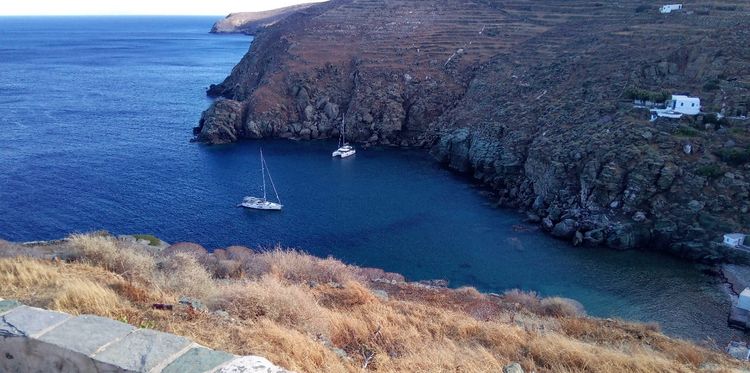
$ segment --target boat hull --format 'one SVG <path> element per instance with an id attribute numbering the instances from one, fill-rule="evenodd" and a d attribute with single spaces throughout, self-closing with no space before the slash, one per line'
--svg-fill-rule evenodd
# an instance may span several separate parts
<path id="1" fill-rule="evenodd" d="M 282 211 L 283 205 L 265 200 L 261 198 L 253 197 L 246 197 L 243 201 L 239 206 L 244 208 L 260 210 L 277 211 Z"/>
<path id="2" fill-rule="evenodd" d="M 345 158 L 354 155 L 357 151 L 352 147 L 348 145 L 345 146 L 338 149 L 332 153 L 332 157 L 337 157 Z"/>

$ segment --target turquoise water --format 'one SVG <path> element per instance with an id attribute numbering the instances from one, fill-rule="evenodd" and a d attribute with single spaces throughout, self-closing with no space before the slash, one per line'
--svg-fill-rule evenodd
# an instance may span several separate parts
<path id="1" fill-rule="evenodd" d="M 402 273 L 411 279 L 447 278 L 452 286 L 471 285 L 485 291 L 500 292 L 511 287 L 578 299 L 592 315 L 659 322 L 666 332 L 682 337 L 727 339 L 734 334 L 725 324 L 729 301 L 720 283 L 690 264 L 657 254 L 576 248 L 531 229 L 518 229 L 523 217 L 512 211 L 493 208 L 478 188 L 467 179 L 441 168 L 422 151 L 387 149 L 360 149 L 355 157 L 343 160 L 330 158 L 335 143 L 271 140 L 210 147 L 189 142 L 192 128 L 209 103 L 204 88 L 223 79 L 248 48 L 248 36 L 219 36 L 206 34 L 214 19 L 197 17 L 102 17 L 98 18 L 0 18 L 0 237 L 18 241 L 59 238 L 71 232 L 104 229 L 117 233 L 152 233 L 168 241 L 194 241 L 213 249 L 235 243 L 254 247 L 281 245 L 301 248 L 317 256 L 331 255 L 354 264 Z M 261 145 L 285 207 L 282 213 L 266 213 L 235 208 L 244 195 L 258 195 L 260 186 L 258 150 Z"/>

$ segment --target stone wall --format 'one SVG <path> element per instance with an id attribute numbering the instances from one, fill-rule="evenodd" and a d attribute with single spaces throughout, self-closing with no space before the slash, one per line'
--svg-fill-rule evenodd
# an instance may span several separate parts
<path id="1" fill-rule="evenodd" d="M 15 301 L 0 299 L 0 372 L 105 372 L 109 373 L 132 372 L 191 373 L 207 372 L 228 373 L 283 373 L 287 371 L 258 356 L 237 356 L 201 346 L 183 337 L 148 329 L 140 329 L 118 321 L 91 315 L 74 316 L 59 312 L 50 311 L 23 305 Z"/>

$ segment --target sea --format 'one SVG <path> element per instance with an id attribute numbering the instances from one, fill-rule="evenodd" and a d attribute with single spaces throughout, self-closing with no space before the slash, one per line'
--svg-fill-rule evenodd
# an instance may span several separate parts
<path id="1" fill-rule="evenodd" d="M 594 316 L 656 323 L 671 336 L 701 341 L 724 341 L 743 335 L 725 326 L 731 302 L 726 286 L 703 267 L 657 253 L 573 247 L 523 223 L 523 216 L 516 211 L 496 208 L 481 187 L 437 164 L 425 151 L 388 148 L 358 149 L 357 155 L 343 160 L 330 158 L 336 142 L 275 140 L 247 141 L 220 147 L 190 142 L 194 126 L 211 101 L 204 92 L 210 84 L 221 82 L 247 51 L 253 38 L 242 35 L 214 35 L 207 33 L 216 17 L 0 17 L 0 238 L 12 241 L 57 239 L 73 232 L 104 230 L 117 234 L 151 233 L 168 242 L 189 241 L 213 249 L 235 244 L 261 249 L 279 246 L 300 249 L 316 256 L 340 258 L 344 262 L 402 273 L 410 280 L 447 279 L 452 287 L 473 286 L 482 291 L 500 293 L 513 288 L 576 299 Z M 261 147 L 283 206 L 283 212 L 265 212 L 236 208 L 245 195 L 262 195 L 259 152 Z"/>

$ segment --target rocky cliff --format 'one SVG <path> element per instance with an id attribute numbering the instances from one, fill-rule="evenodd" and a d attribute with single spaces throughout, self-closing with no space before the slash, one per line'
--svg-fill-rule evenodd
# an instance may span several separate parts
<path id="1" fill-rule="evenodd" d="M 254 12 L 244 12 L 232 13 L 223 19 L 216 22 L 211 29 L 210 33 L 242 33 L 251 35 L 255 35 L 258 31 L 277 22 L 287 16 L 293 13 L 306 8 L 313 4 L 302 4 L 286 7 L 266 11 Z"/>
<path id="2" fill-rule="evenodd" d="M 728 231 L 749 231 L 750 134 L 746 118 L 750 101 L 750 21 L 750 7 L 740 1 L 684 2 L 685 11 L 664 15 L 648 1 L 601 2 L 552 0 L 542 3 L 526 0 L 461 2 L 457 1 L 335 0 L 300 11 L 261 31 L 247 54 L 222 84 L 212 85 L 207 93 L 218 98 L 202 117 L 195 130 L 196 140 L 221 144 L 243 138 L 276 137 L 306 139 L 338 137 L 341 120 L 346 122 L 347 137 L 367 145 L 391 145 L 428 148 L 441 163 L 470 174 L 492 188 L 500 205 L 521 209 L 555 236 L 580 244 L 626 249 L 639 248 L 669 251 L 677 255 L 708 261 L 732 258 L 732 254 L 711 243 Z M 632 97 L 654 97 L 664 93 L 686 92 L 700 97 L 705 111 L 724 114 L 725 118 L 707 115 L 649 122 L 649 112 L 632 108 Z"/>

